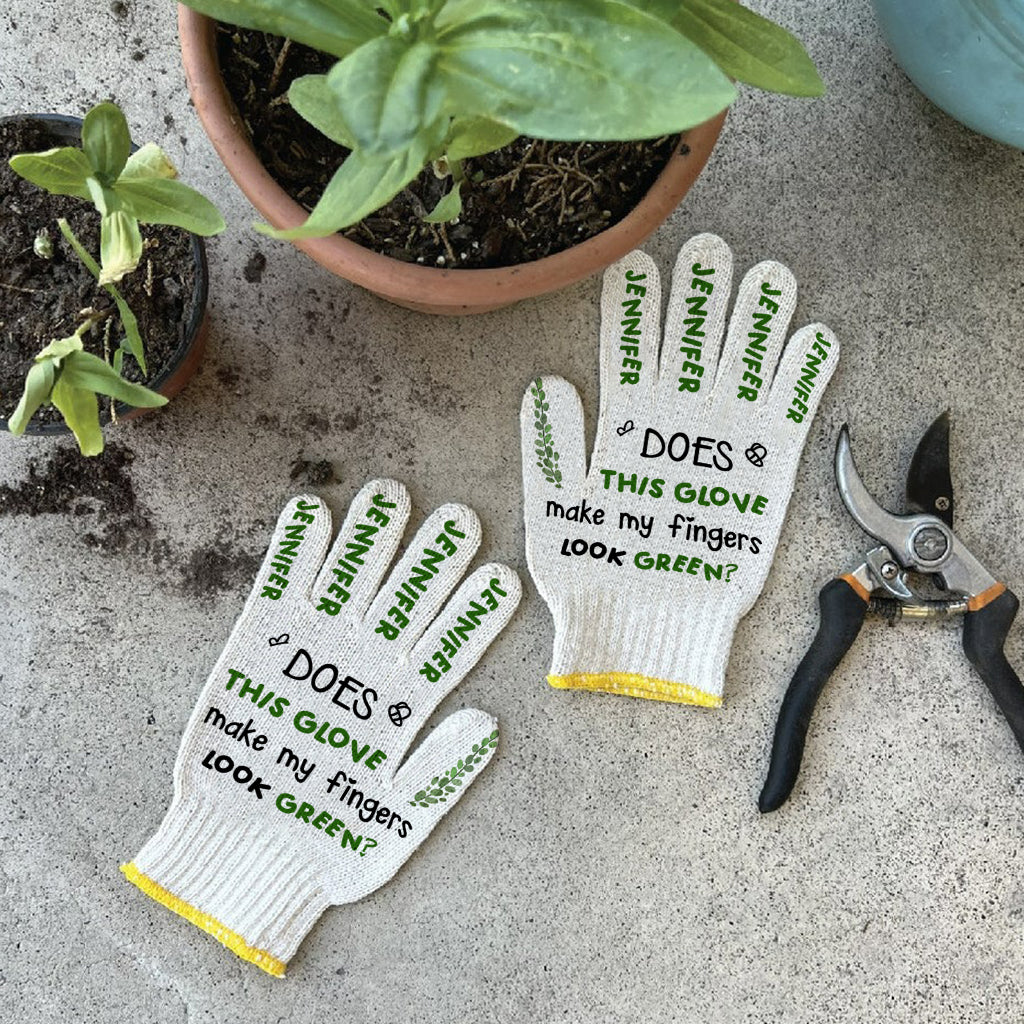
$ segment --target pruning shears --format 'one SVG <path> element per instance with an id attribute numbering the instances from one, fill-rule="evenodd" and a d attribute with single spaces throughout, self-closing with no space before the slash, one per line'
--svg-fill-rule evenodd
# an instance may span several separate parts
<path id="1" fill-rule="evenodd" d="M 776 727 L 769 771 L 758 805 L 762 812 L 774 811 L 787 800 L 796 782 L 812 712 L 824 686 L 856 638 L 869 611 L 893 621 L 898 618 L 930 619 L 964 615 L 963 646 L 968 658 L 986 684 L 1024 752 L 1024 689 L 1002 648 L 1019 606 L 1018 598 L 1001 582 L 994 578 L 953 531 L 954 504 L 949 462 L 949 416 L 946 412 L 934 421 L 918 444 L 909 469 L 906 488 L 908 514 L 898 514 L 885 510 L 864 486 L 853 459 L 848 427 L 841 428 L 835 453 L 835 474 L 842 501 L 860 527 L 878 542 L 856 569 L 828 582 L 819 593 L 821 618 L 817 635 L 796 670 L 783 701 Z M 940 600 L 926 599 L 909 586 L 908 572 L 930 577 L 938 589 L 951 595 Z"/>

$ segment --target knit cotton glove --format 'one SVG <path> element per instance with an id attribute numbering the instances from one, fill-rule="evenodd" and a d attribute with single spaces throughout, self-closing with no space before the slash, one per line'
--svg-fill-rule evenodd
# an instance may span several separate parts
<path id="1" fill-rule="evenodd" d="M 405 759 L 415 737 L 434 709 L 468 672 L 513 614 L 521 594 L 517 576 L 504 565 L 484 565 L 455 589 L 480 543 L 480 523 L 469 507 L 445 504 L 427 519 L 382 587 L 381 582 L 399 546 L 411 507 L 405 487 L 390 479 L 369 482 L 358 495 L 325 562 L 331 531 L 330 512 L 315 496 L 293 499 L 282 513 L 257 580 L 185 730 L 175 768 L 173 800 L 161 826 L 123 873 L 142 890 L 217 938 L 235 953 L 277 976 L 326 907 L 358 900 L 390 879 L 489 761 L 498 741 L 496 721 L 481 710 L 464 709 L 451 714 Z"/>
<path id="2" fill-rule="evenodd" d="M 734 628 L 759 595 L 771 564 L 811 420 L 839 357 L 839 344 L 829 328 L 817 323 L 801 329 L 783 346 L 796 298 L 796 283 L 789 269 L 771 260 L 756 265 L 741 282 L 723 347 L 732 271 L 732 253 L 720 238 L 702 233 L 685 244 L 677 259 L 662 344 L 660 283 L 654 263 L 642 251 L 629 254 L 605 273 L 601 312 L 601 406 L 591 467 L 585 465 L 583 409 L 574 387 L 558 377 L 536 378 L 525 395 L 521 413 L 527 558 L 530 571 L 556 622 L 550 684 L 709 706 L 719 706 Z"/>

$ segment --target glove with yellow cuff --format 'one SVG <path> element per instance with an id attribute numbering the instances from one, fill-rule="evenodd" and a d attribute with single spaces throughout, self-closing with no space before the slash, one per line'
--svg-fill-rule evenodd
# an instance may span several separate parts
<path id="1" fill-rule="evenodd" d="M 524 396 L 521 416 L 527 560 L 532 575 L 555 620 L 554 654 L 548 681 L 555 687 L 589 689 L 706 706 L 719 706 L 733 633 L 763 587 L 774 554 L 810 423 L 839 358 L 839 343 L 822 323 L 803 327 L 783 346 L 797 298 L 792 272 L 774 260 L 757 264 L 742 280 L 726 333 L 733 255 L 721 239 L 706 233 L 690 240 L 678 254 L 662 341 L 660 284 L 656 266 L 643 252 L 634 251 L 606 271 L 601 302 L 600 411 L 592 459 L 586 465 L 583 412 L 576 389 L 558 377 L 537 377 Z"/>
<path id="2" fill-rule="evenodd" d="M 381 587 L 404 532 L 411 505 L 405 488 L 391 479 L 368 483 L 356 498 L 329 555 L 332 519 L 317 497 L 295 498 L 283 511 L 253 590 L 187 724 L 176 763 L 172 804 L 155 835 L 122 871 L 143 891 L 220 940 L 238 955 L 279 977 L 304 936 L 328 906 L 356 901 L 388 882 L 492 757 L 498 738 L 495 720 L 483 711 L 463 709 L 447 717 L 409 757 L 405 756 L 429 715 L 471 668 L 511 617 L 521 596 L 518 579 L 508 567 L 491 563 L 476 570 L 456 588 L 481 542 L 478 518 L 465 505 L 446 505 L 432 513 Z"/>

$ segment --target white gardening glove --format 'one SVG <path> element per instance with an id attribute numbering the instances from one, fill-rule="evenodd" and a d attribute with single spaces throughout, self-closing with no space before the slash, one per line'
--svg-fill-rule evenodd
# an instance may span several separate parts
<path id="1" fill-rule="evenodd" d="M 526 392 L 521 413 L 527 560 L 536 585 L 555 617 L 555 641 L 549 681 L 554 687 L 591 689 L 708 706 L 719 706 L 733 632 L 761 591 L 774 554 L 810 422 L 839 357 L 839 343 L 822 323 L 802 328 L 783 346 L 796 300 L 796 283 L 788 268 L 769 260 L 752 268 L 741 283 L 723 349 L 732 267 L 731 251 L 720 238 L 705 233 L 690 240 L 678 254 L 662 345 L 661 292 L 656 266 L 643 252 L 633 251 L 605 273 L 601 313 L 601 405 L 593 456 L 586 466 L 583 412 L 576 389 L 558 377 L 537 378 Z"/>
<path id="2" fill-rule="evenodd" d="M 409 514 L 408 491 L 394 480 L 367 483 L 356 498 L 325 563 L 332 522 L 327 508 L 317 497 L 296 498 L 285 508 L 247 603 L 186 727 L 175 768 L 173 803 L 156 833 L 123 871 L 138 887 L 272 974 L 283 975 L 286 962 L 326 907 L 357 900 L 388 882 L 492 757 L 499 736 L 493 717 L 467 708 L 448 716 L 406 760 L 406 753 L 432 711 L 472 667 L 511 617 L 520 597 L 520 583 L 510 568 L 492 563 L 475 570 L 450 597 L 481 542 L 479 520 L 468 507 L 452 504 L 437 509 L 422 526 L 384 585 L 380 584 L 399 546 Z"/>

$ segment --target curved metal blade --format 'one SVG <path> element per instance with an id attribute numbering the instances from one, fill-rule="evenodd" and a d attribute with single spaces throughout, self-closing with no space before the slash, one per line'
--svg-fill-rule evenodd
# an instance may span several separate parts
<path id="1" fill-rule="evenodd" d="M 949 441 L 950 419 L 948 410 L 934 420 L 923 436 L 916 449 L 909 468 L 906 486 L 907 506 L 914 511 L 935 515 L 952 529 L 953 523 L 954 502 L 949 459 Z"/>
<path id="2" fill-rule="evenodd" d="M 864 531 L 892 549 L 901 550 L 905 547 L 908 531 L 906 519 L 886 510 L 874 499 L 861 480 L 852 455 L 848 425 L 844 424 L 840 431 L 835 453 L 835 472 L 840 496 L 852 517 Z"/>
<path id="3" fill-rule="evenodd" d="M 852 456 L 848 427 L 843 425 L 836 447 L 835 468 L 838 488 L 843 501 L 854 520 L 868 533 L 887 547 L 902 568 L 939 576 L 949 590 L 971 597 L 983 593 L 995 584 L 995 580 L 938 515 L 930 513 L 915 513 L 902 516 L 890 512 L 879 505 L 867 490 L 860 477 Z"/>

